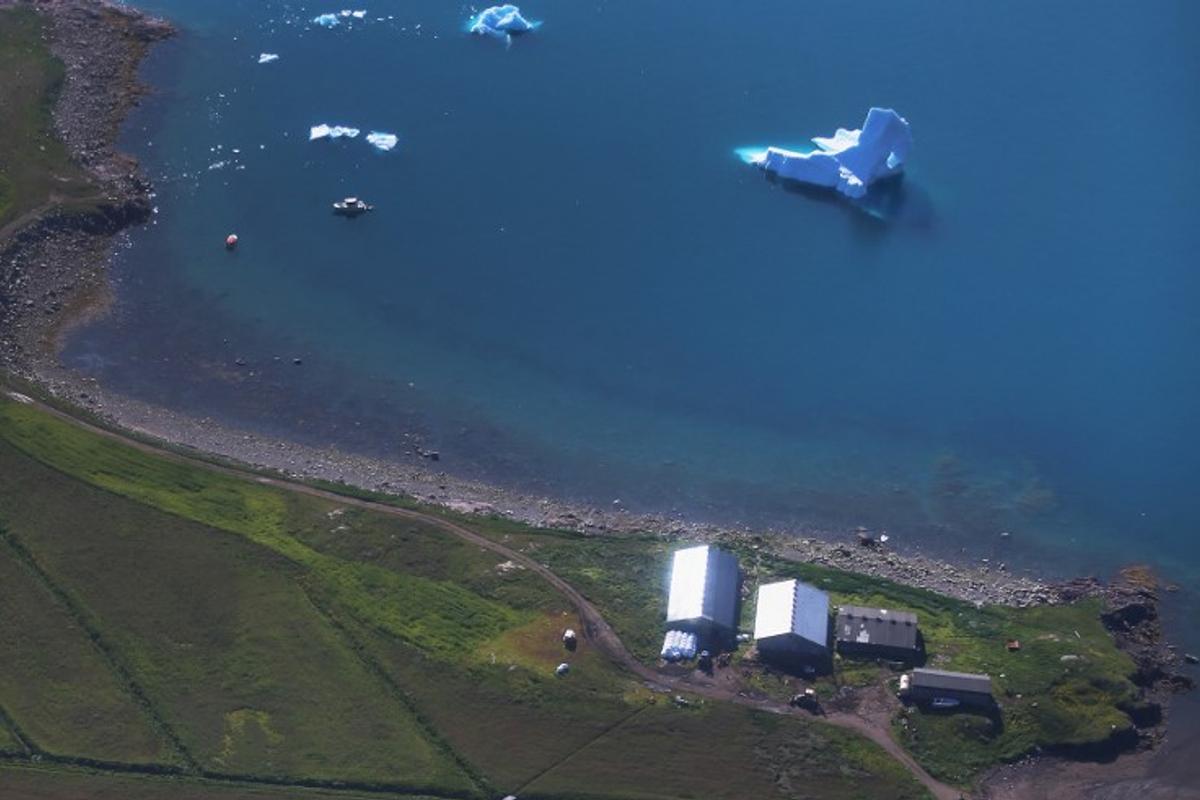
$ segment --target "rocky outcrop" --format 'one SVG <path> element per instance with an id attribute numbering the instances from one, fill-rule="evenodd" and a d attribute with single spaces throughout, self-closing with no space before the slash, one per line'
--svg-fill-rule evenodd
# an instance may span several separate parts
<path id="1" fill-rule="evenodd" d="M 1115 580 L 1103 587 L 1101 593 L 1106 606 L 1101 619 L 1121 648 L 1132 657 L 1137 668 L 1132 678 L 1138 685 L 1152 691 L 1183 691 L 1193 688 L 1193 681 L 1178 671 L 1182 659 L 1164 640 L 1161 620 L 1159 614 L 1159 582 L 1150 567 L 1138 565 L 1124 568 Z"/>
<path id="2" fill-rule="evenodd" d="M 32 376 L 39 360 L 52 359 L 58 336 L 71 316 L 84 317 L 106 293 L 105 267 L 112 248 L 112 238 L 125 228 L 147 222 L 152 215 L 151 186 L 140 173 L 136 160 L 114 149 L 121 122 L 145 92 L 136 74 L 150 44 L 174 33 L 169 24 L 105 0 L 34 0 L 33 7 L 46 19 L 51 51 L 65 65 L 65 76 L 53 113 L 56 134 L 65 143 L 73 160 L 85 169 L 94 186 L 93 198 L 65 207 L 51 203 L 43 212 L 0 242 L 0 368 Z"/>
<path id="3" fill-rule="evenodd" d="M 1076 579 L 1058 587 L 1058 594 L 1067 602 L 1089 597 L 1098 597 L 1103 601 L 1102 621 L 1120 649 L 1131 657 L 1135 668 L 1129 679 L 1139 688 L 1139 696 L 1122 708 L 1133 724 L 1133 730 L 1115 731 L 1112 740 L 1093 746 L 1087 757 L 1103 760 L 1132 749 L 1147 749 L 1155 746 L 1164 734 L 1170 695 L 1193 688 L 1193 681 L 1179 671 L 1182 659 L 1165 640 L 1159 610 L 1159 581 L 1150 566 L 1134 565 L 1122 569 L 1113 580 L 1105 583 L 1095 578 Z"/>

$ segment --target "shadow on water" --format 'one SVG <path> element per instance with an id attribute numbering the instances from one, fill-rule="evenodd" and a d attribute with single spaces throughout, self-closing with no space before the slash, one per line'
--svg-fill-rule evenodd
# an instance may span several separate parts
<path id="1" fill-rule="evenodd" d="M 778 177 L 775 173 L 764 172 L 766 179 L 789 193 L 800 195 L 812 201 L 838 207 L 844 210 L 854 230 L 865 238 L 879 239 L 895 228 L 929 231 L 934 227 L 935 215 L 933 204 L 929 194 L 901 174 L 880 180 L 872 184 L 866 196 L 858 199 L 846 198 L 833 189 Z"/>

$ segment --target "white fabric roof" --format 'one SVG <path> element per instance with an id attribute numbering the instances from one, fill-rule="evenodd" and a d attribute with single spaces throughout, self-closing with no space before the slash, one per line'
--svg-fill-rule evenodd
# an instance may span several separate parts
<path id="1" fill-rule="evenodd" d="M 756 640 L 786 635 L 795 635 L 824 647 L 827 643 L 829 602 L 827 593 L 795 580 L 760 585 L 758 593 L 754 636 Z"/>
<path id="2" fill-rule="evenodd" d="M 670 585 L 667 617 L 668 621 L 695 619 L 703 616 L 707 574 L 709 559 L 709 547 L 705 545 L 678 550 L 674 553 Z"/>
<path id="3" fill-rule="evenodd" d="M 795 589 L 797 581 L 791 580 L 761 585 L 758 591 L 754 635 L 756 639 L 761 639 L 793 632 L 793 613 L 795 601 Z"/>

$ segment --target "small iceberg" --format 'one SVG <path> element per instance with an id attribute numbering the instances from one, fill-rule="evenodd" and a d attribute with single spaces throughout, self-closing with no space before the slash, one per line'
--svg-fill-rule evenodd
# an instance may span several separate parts
<path id="1" fill-rule="evenodd" d="M 900 173 L 914 143 L 908 122 L 893 110 L 874 107 L 869 110 L 862 128 L 857 130 L 838 129 L 832 137 L 813 137 L 817 149 L 810 152 L 800 152 L 771 146 L 764 150 L 739 149 L 738 154 L 747 163 L 753 164 L 784 179 L 833 188 L 849 198 L 863 198 L 871 183 Z"/>
<path id="2" fill-rule="evenodd" d="M 335 13 L 325 13 L 313 18 L 312 22 L 319 26 L 332 29 L 339 26 L 343 20 L 355 19 L 360 20 L 365 19 L 367 12 L 364 10 L 353 10 L 345 9 Z"/>
<path id="3" fill-rule="evenodd" d="M 310 141 L 321 139 L 355 138 L 360 134 L 360 130 L 356 128 L 338 125 L 332 126 L 325 124 L 319 124 L 310 128 Z"/>
<path id="4" fill-rule="evenodd" d="M 261 53 L 258 58 L 258 64 L 266 64 L 276 61 L 281 57 L 277 54 L 269 53 Z"/>
<path id="5" fill-rule="evenodd" d="M 511 36 L 528 32 L 533 30 L 540 26 L 541 22 L 527 20 L 522 14 L 518 6 L 510 4 L 489 7 L 470 19 L 468 23 L 468 31 L 473 34 L 486 35 L 511 41 Z"/>
<path id="6" fill-rule="evenodd" d="M 398 138 L 395 134 L 372 131 L 366 137 L 366 141 L 377 148 L 378 150 L 386 152 L 391 150 L 398 144 Z"/>

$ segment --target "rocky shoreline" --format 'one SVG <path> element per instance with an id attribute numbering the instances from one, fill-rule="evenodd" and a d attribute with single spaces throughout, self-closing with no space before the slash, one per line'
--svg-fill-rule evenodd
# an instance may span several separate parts
<path id="1" fill-rule="evenodd" d="M 55 131 L 94 185 L 97 202 L 86 211 L 66 210 L 52 206 L 0 244 L 0 369 L 35 378 L 40 364 L 53 364 L 59 338 L 67 326 L 106 306 L 108 289 L 106 265 L 113 249 L 114 238 L 127 227 L 148 221 L 152 213 L 152 187 L 142 175 L 135 160 L 115 150 L 115 143 L 121 123 L 147 90 L 137 80 L 138 67 L 152 44 L 174 34 L 170 24 L 103 0 L 36 0 L 27 4 L 39 12 L 48 23 L 50 51 L 64 64 L 66 76 L 53 112 Z M 17 6 L 17 0 L 0 0 L 0 8 Z"/>

